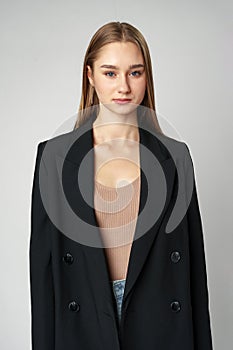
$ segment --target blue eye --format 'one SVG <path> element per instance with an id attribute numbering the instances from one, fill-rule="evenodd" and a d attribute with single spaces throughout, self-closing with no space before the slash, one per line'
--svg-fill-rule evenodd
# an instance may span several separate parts
<path id="1" fill-rule="evenodd" d="M 133 71 L 131 74 L 134 76 L 140 76 L 142 73 L 143 72 L 137 71 Z M 106 72 L 104 73 L 106 76 L 113 77 L 115 73 L 111 71 Z"/>
<path id="2" fill-rule="evenodd" d="M 108 72 L 104 73 L 108 76 L 109 76 L 108 74 L 115 74 L 112 72 Z M 112 75 L 110 75 L 110 77 L 112 77 Z"/>
<path id="3" fill-rule="evenodd" d="M 139 71 L 134 71 L 133 73 L 132 71 L 132 75 L 134 73 L 138 73 L 138 75 L 141 75 L 141 72 Z M 134 74 L 134 76 L 135 76 L 135 75 Z"/>

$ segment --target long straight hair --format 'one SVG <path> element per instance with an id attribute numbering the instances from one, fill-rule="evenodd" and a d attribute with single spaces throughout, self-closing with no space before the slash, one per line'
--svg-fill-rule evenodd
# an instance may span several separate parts
<path id="1" fill-rule="evenodd" d="M 82 83 L 82 93 L 78 111 L 78 117 L 75 123 L 74 130 L 83 124 L 94 113 L 92 112 L 98 113 L 99 109 L 99 100 L 94 88 L 90 83 L 87 74 L 87 65 L 89 65 L 93 71 L 95 59 L 97 61 L 101 49 L 104 45 L 116 42 L 130 42 L 136 44 L 142 54 L 145 66 L 146 82 L 146 89 L 144 97 L 139 107 L 143 106 L 137 110 L 138 118 L 147 123 L 157 132 L 164 135 L 159 125 L 156 113 L 155 102 L 153 77 L 151 59 L 149 49 L 145 39 L 139 30 L 130 24 L 125 22 L 114 21 L 116 22 L 110 22 L 99 28 L 93 36 L 86 51 L 83 64 Z"/>

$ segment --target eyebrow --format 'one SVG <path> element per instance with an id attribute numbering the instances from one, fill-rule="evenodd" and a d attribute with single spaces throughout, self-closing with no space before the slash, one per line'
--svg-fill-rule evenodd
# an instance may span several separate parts
<path id="1" fill-rule="evenodd" d="M 101 68 L 115 69 L 119 69 L 119 67 L 112 65 L 106 64 L 104 64 L 99 67 Z M 130 65 L 129 68 L 130 69 L 144 67 L 144 65 L 142 64 L 132 64 L 134 65 Z"/>

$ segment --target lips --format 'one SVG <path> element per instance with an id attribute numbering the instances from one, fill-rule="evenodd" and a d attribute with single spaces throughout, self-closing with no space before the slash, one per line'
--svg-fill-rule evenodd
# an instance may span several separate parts
<path id="1" fill-rule="evenodd" d="M 120 104 L 128 103 L 132 100 L 130 99 L 113 99 L 113 101 Z"/>

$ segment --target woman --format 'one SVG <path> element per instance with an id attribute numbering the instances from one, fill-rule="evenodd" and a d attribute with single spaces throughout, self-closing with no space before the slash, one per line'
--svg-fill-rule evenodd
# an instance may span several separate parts
<path id="1" fill-rule="evenodd" d="M 101 27 L 94 35 L 89 45 L 84 59 L 82 93 L 78 118 L 73 131 L 40 143 L 38 147 L 32 195 L 31 237 L 30 244 L 30 274 L 32 317 L 32 350 L 61 350 L 68 349 L 95 350 L 190 349 L 207 350 L 212 349 L 207 281 L 202 228 L 192 162 L 187 145 L 163 135 L 156 116 L 151 61 L 148 47 L 144 38 L 138 30 L 128 23 L 110 22 Z M 177 222 L 173 224 L 169 233 L 166 226 L 175 211 Z M 190 179 L 194 179 L 190 199 L 188 191 Z"/>

